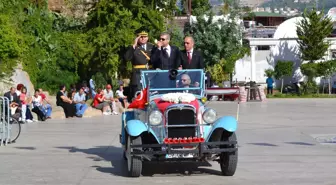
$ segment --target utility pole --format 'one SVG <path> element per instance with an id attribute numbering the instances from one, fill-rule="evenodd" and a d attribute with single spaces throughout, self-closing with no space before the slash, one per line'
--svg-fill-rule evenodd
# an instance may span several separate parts
<path id="1" fill-rule="evenodd" d="M 318 10 L 318 6 L 319 0 L 316 0 L 316 10 Z"/>
<path id="2" fill-rule="evenodd" d="M 191 8 L 192 2 L 192 0 L 188 0 L 188 6 L 189 12 L 189 16 L 191 16 L 192 10 L 192 6 Z"/>
<path id="3" fill-rule="evenodd" d="M 189 22 L 190 22 L 192 10 L 191 6 L 192 0 L 186 0 L 187 2 L 188 11 L 187 14 Z"/>

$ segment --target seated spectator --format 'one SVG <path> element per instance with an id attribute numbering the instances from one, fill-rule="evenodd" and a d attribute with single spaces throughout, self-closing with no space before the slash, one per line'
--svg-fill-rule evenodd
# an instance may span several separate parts
<path id="1" fill-rule="evenodd" d="M 42 101 L 42 97 L 39 94 L 39 90 L 35 90 L 34 95 L 32 97 L 32 112 L 36 113 L 39 121 L 45 121 L 47 118 L 46 114 L 46 110 L 43 107 Z"/>
<path id="2" fill-rule="evenodd" d="M 77 92 L 76 90 L 72 90 L 71 93 L 71 97 L 68 97 L 72 100 L 74 100 L 74 97 Z"/>
<path id="3" fill-rule="evenodd" d="M 76 85 L 74 84 L 72 84 L 70 89 L 71 95 L 69 95 L 69 98 L 72 100 L 74 100 L 74 97 L 77 92 Z"/>
<path id="4" fill-rule="evenodd" d="M 48 112 L 46 113 L 47 119 L 51 119 L 51 117 L 52 107 L 50 102 L 47 98 L 45 94 L 44 94 L 42 89 L 40 87 L 39 90 L 39 95 L 40 95 L 42 99 L 42 102 L 43 108 Z M 45 105 L 44 103 L 45 101 Z"/>
<path id="5" fill-rule="evenodd" d="M 84 92 L 84 88 L 81 88 L 74 96 L 74 100 L 73 100 L 75 104 L 76 108 L 76 115 L 77 117 L 81 117 L 85 114 L 84 113 L 88 107 L 86 104 L 86 94 Z"/>
<path id="6" fill-rule="evenodd" d="M 90 95 L 90 88 L 88 87 L 86 82 L 84 81 L 83 80 L 82 87 L 83 85 L 84 92 L 86 95 L 86 101 L 89 99 Z"/>
<path id="7" fill-rule="evenodd" d="M 56 105 L 62 107 L 64 111 L 66 119 L 67 118 L 71 118 L 75 116 L 76 110 L 75 105 L 74 105 L 72 100 L 71 100 L 64 94 L 66 89 L 64 84 L 60 86 L 60 91 L 57 93 L 56 98 Z"/>
<path id="8" fill-rule="evenodd" d="M 118 115 L 116 104 L 116 100 L 114 99 L 113 94 L 112 88 L 110 84 L 108 84 L 107 86 L 106 84 L 106 89 L 104 91 L 104 101 L 108 103 L 111 109 L 113 114 Z"/>
<path id="9" fill-rule="evenodd" d="M 120 102 L 122 103 L 125 108 L 129 107 L 128 106 L 127 96 L 125 96 L 123 92 L 124 92 L 122 83 L 119 87 L 119 88 L 116 92 L 117 97 Z"/>
<path id="10" fill-rule="evenodd" d="M 22 107 L 21 111 L 22 109 L 21 115 L 22 115 L 21 119 L 22 117 L 22 122 L 33 122 L 33 117 L 29 108 L 29 99 L 26 95 L 27 91 L 26 87 L 22 87 L 21 92 L 19 98 L 20 96 L 21 105 L 22 103 Z"/>
<path id="11" fill-rule="evenodd" d="M 21 92 L 21 91 L 24 86 L 23 84 L 18 84 L 16 90 L 17 97 L 18 96 L 20 96 Z"/>
<path id="12" fill-rule="evenodd" d="M 102 110 L 103 114 L 105 115 L 109 115 L 111 114 L 109 110 L 110 110 L 109 107 L 109 103 L 104 101 L 105 98 L 104 93 L 102 90 L 102 89 L 99 88 L 97 91 L 97 93 L 95 97 L 94 96 L 93 106 L 97 109 Z"/>
<path id="13" fill-rule="evenodd" d="M 51 109 L 52 108 L 51 105 L 50 101 L 49 100 L 45 94 L 43 92 L 42 88 L 39 88 L 39 95 L 41 96 L 42 100 L 42 101 L 46 103 L 45 106 L 47 108 L 51 107 L 49 108 Z"/>
<path id="14" fill-rule="evenodd" d="M 8 92 L 3 95 L 9 99 L 10 113 L 12 116 L 13 117 L 19 121 L 19 119 L 21 116 L 21 103 L 19 98 L 14 87 L 11 87 L 9 92 Z"/>
<path id="15" fill-rule="evenodd" d="M 76 85 L 74 84 L 72 84 L 70 90 L 72 92 L 76 91 L 74 92 L 78 91 L 76 89 Z"/>

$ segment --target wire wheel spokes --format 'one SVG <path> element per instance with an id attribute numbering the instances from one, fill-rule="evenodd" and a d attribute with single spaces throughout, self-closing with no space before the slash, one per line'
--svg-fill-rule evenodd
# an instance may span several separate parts
<path id="1" fill-rule="evenodd" d="M 21 132 L 21 125 L 15 118 L 11 118 L 10 121 L 9 127 L 10 131 L 10 141 L 8 142 L 13 143 L 14 143 L 18 138 Z"/>

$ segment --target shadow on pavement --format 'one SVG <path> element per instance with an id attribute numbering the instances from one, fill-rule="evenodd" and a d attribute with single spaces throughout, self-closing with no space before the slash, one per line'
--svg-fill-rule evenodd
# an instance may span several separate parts
<path id="1" fill-rule="evenodd" d="M 34 147 L 13 147 L 17 149 L 30 150 L 36 150 L 36 148 Z"/>
<path id="2" fill-rule="evenodd" d="M 299 145 L 310 146 L 314 146 L 315 144 L 308 143 L 304 142 L 284 142 L 288 144 Z"/>
<path id="3" fill-rule="evenodd" d="M 123 157 L 123 152 L 122 148 L 113 146 L 99 146 L 92 148 L 82 149 L 75 147 L 55 147 L 61 149 L 65 149 L 72 153 L 78 152 L 90 155 L 86 158 L 96 161 L 107 161 L 111 162 L 111 167 L 93 166 L 98 171 L 105 173 L 109 173 L 117 176 L 128 177 L 127 170 L 127 164 Z M 178 176 L 195 175 L 199 175 L 203 174 L 210 175 L 221 175 L 221 169 L 215 170 L 203 167 L 211 167 L 211 164 L 207 162 L 198 163 L 188 162 L 169 163 L 157 162 L 144 162 L 143 165 L 142 175 L 145 176 L 168 175 Z"/>
<path id="4" fill-rule="evenodd" d="M 252 145 L 265 146 L 269 146 L 274 147 L 279 146 L 274 144 L 268 143 L 246 143 Z"/>
<path id="5" fill-rule="evenodd" d="M 55 148 L 61 149 L 65 149 L 69 150 L 70 153 L 74 153 L 78 152 L 90 155 L 93 155 L 91 156 L 86 157 L 95 161 L 107 161 L 111 162 L 112 166 L 112 167 L 91 166 L 97 169 L 97 171 L 103 172 L 106 173 L 110 173 L 114 175 L 119 176 L 127 177 L 127 164 L 123 160 L 122 155 L 123 153 L 122 148 L 117 147 L 113 146 L 99 146 L 92 148 L 82 149 L 75 147 L 57 147 Z"/>

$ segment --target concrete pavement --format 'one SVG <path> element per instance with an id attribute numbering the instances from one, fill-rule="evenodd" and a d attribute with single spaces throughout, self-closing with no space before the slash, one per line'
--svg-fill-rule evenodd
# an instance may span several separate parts
<path id="1" fill-rule="evenodd" d="M 27 185 L 34 184 L 69 185 L 79 184 L 83 185 L 116 184 L 124 185 L 129 184 L 183 184 L 187 185 L 206 184 L 217 185 L 254 184 L 258 185 L 265 184 L 284 184 L 307 185 L 311 184 L 326 185 L 336 184 L 336 144 L 332 143 L 336 133 L 335 109 L 336 99 L 282 99 L 276 100 L 272 99 L 262 103 L 242 103 L 240 109 L 239 124 L 237 133 L 239 145 L 239 160 L 236 174 L 232 177 L 226 177 L 220 176 L 220 169 L 218 163 L 210 163 L 213 165 L 197 167 L 191 164 L 183 165 L 168 165 L 146 164 L 143 176 L 139 178 L 126 178 L 126 165 L 122 159 L 122 152 L 119 142 L 118 136 L 120 132 L 120 116 L 105 116 L 81 119 L 77 118 L 65 120 L 51 120 L 23 125 L 22 134 L 16 143 L 0 148 L 0 185 Z M 217 110 L 220 115 L 228 114 L 235 115 L 236 105 L 230 102 L 212 102 L 208 105 Z"/>

